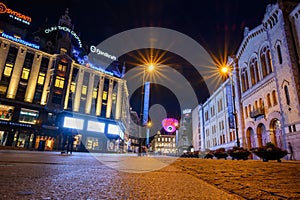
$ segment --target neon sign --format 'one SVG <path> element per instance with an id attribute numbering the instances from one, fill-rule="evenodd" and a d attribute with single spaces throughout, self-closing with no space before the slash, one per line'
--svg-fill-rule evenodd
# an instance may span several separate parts
<path id="1" fill-rule="evenodd" d="M 164 130 L 170 133 L 174 132 L 178 127 L 179 124 L 177 119 L 171 118 L 166 118 L 162 121 L 162 125 L 164 129 Z"/>
<path id="2" fill-rule="evenodd" d="M 61 30 L 67 32 L 69 32 L 78 42 L 79 48 L 82 48 L 82 43 L 79 37 L 74 31 L 67 27 L 61 26 L 53 26 L 55 27 L 51 27 L 47 29 L 45 29 L 45 33 L 47 34 L 52 32 L 53 31 Z"/>
<path id="3" fill-rule="evenodd" d="M 101 55 L 108 58 L 116 61 L 117 60 L 116 56 L 114 56 L 102 51 L 96 47 L 95 46 L 91 46 L 90 49 L 90 51 L 93 53 L 97 53 L 95 54 Z"/>
<path id="4" fill-rule="evenodd" d="M 29 47 L 35 48 L 36 49 L 40 49 L 40 46 L 29 42 L 23 40 L 19 38 L 14 37 L 10 35 L 8 35 L 4 33 L 2 33 L 1 36 L 10 40 L 14 41 L 18 43 L 20 43 Z"/>
<path id="5" fill-rule="evenodd" d="M 18 21 L 25 23 L 25 24 L 30 25 L 31 21 L 31 17 L 25 15 L 11 9 L 7 8 L 7 6 L 3 3 L 0 2 L 0 14 L 6 13 L 10 15 L 8 16 Z"/>

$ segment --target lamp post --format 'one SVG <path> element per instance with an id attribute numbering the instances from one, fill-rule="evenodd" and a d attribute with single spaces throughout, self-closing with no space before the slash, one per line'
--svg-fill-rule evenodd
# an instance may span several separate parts
<path id="1" fill-rule="evenodd" d="M 139 133 L 139 137 L 138 142 L 139 140 L 139 146 L 138 155 L 141 156 L 142 150 L 141 145 L 142 147 L 142 137 L 141 130 L 143 126 L 147 125 L 147 134 L 149 134 L 148 129 L 148 124 L 145 124 L 144 120 L 144 116 L 145 114 L 148 115 L 148 113 L 144 113 L 143 115 L 144 109 L 145 109 L 143 105 L 145 104 L 145 98 L 144 100 L 145 91 L 144 93 L 145 88 L 146 70 L 150 72 L 154 70 L 155 66 L 153 64 L 149 64 L 146 66 L 144 66 L 143 73 L 142 86 L 142 90 L 141 94 L 142 94 L 141 102 L 140 119 Z M 150 121 L 146 120 L 145 119 L 146 123 L 150 123 L 148 122 Z M 149 140 L 149 136 L 146 138 Z M 147 145 L 148 143 L 149 141 L 146 141 Z M 151 121 L 150 124 L 151 126 Z M 148 86 L 150 87 L 150 85 Z M 149 89 L 150 92 L 150 88 Z"/>
<path id="2" fill-rule="evenodd" d="M 221 73 L 225 75 L 228 75 L 229 77 L 231 90 L 232 92 L 233 109 L 232 113 L 234 117 L 234 124 L 236 135 L 236 141 L 237 147 L 240 147 L 240 143 L 238 131 L 237 120 L 238 122 L 237 117 L 237 115 L 235 103 L 235 93 L 233 85 L 232 75 L 232 71 L 231 67 L 230 67 L 226 65 L 226 66 L 221 67 Z"/>

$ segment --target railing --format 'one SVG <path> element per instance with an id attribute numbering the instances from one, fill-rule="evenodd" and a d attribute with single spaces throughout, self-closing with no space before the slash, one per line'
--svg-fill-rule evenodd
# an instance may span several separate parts
<path id="1" fill-rule="evenodd" d="M 265 115 L 265 111 L 264 107 L 259 107 L 261 108 L 258 108 L 250 112 L 250 117 L 252 118 L 256 118 L 260 116 Z"/>

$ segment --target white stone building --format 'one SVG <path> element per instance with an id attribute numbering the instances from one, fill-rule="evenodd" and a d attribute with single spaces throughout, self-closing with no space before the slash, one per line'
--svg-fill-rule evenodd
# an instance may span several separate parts
<path id="1" fill-rule="evenodd" d="M 234 120 L 233 115 L 232 99 L 231 86 L 229 79 L 221 84 L 219 88 L 214 92 L 206 102 L 198 107 L 197 108 L 199 115 L 199 127 L 199 135 L 201 143 L 200 150 L 204 151 L 207 149 L 214 150 L 218 148 L 223 147 L 227 149 L 236 146 L 236 135 L 234 123 L 232 124 L 229 123 L 229 115 L 231 118 L 231 120 Z M 194 124 L 194 117 L 193 122 Z"/>
<path id="2" fill-rule="evenodd" d="M 300 159 L 300 108 L 299 104 L 300 94 L 300 78 L 299 74 L 300 66 L 300 4 L 294 1 L 278 1 L 277 4 L 268 6 L 262 24 L 251 30 L 245 27 L 244 38 L 235 56 L 231 57 L 228 61 L 233 67 L 232 77 L 234 81 L 236 97 L 235 101 L 238 114 L 238 128 L 242 146 L 248 148 L 259 147 L 269 142 L 271 142 L 284 149 L 288 149 L 287 145 L 290 141 L 294 148 L 296 159 Z M 210 143 L 211 146 L 216 143 Z"/>

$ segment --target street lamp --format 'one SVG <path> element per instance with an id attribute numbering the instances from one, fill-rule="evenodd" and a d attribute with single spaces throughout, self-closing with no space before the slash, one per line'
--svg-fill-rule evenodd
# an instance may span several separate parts
<path id="1" fill-rule="evenodd" d="M 145 103 L 144 94 L 145 86 L 146 72 L 152 72 L 154 70 L 155 66 L 155 65 L 151 63 L 144 66 L 143 72 L 142 87 L 142 93 L 141 91 L 142 96 L 141 103 L 140 118 L 139 135 L 139 148 L 138 155 L 141 156 L 142 151 L 141 147 L 142 145 L 141 136 L 142 138 L 141 131 L 142 127 L 146 125 L 147 125 L 148 128 L 148 124 L 145 124 L 146 121 L 146 123 L 148 122 L 149 124 L 148 120 L 145 120 L 144 122 L 144 115 L 149 115 L 147 114 L 149 113 L 143 113 L 144 111 L 144 106 L 143 106 Z M 147 127 L 147 134 L 149 134 L 148 129 Z M 146 142 L 148 146 L 149 141 L 146 141 Z M 149 136 L 148 135 L 147 140 L 149 140 Z M 149 101 L 149 99 L 146 100 Z M 150 87 L 150 85 L 148 86 Z M 149 89 L 150 92 L 150 88 Z M 145 116 L 147 117 L 149 116 Z"/>
<path id="2" fill-rule="evenodd" d="M 230 66 L 226 65 L 225 65 L 221 67 L 220 70 L 223 75 L 227 75 L 229 76 L 230 84 L 232 92 L 233 109 L 232 113 L 234 117 L 234 124 L 236 135 L 236 139 L 237 147 L 240 147 L 240 143 L 238 131 L 237 120 L 237 115 L 235 103 L 235 94 L 232 76 L 232 70 Z"/>

